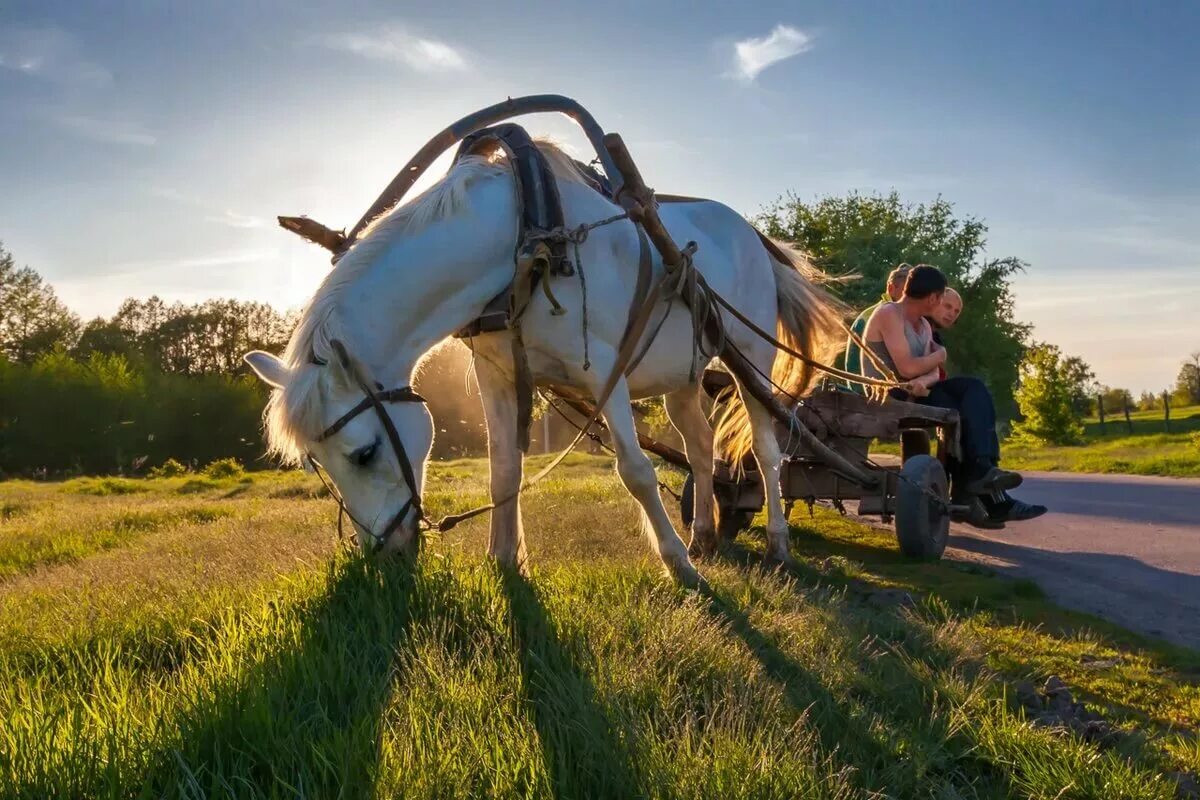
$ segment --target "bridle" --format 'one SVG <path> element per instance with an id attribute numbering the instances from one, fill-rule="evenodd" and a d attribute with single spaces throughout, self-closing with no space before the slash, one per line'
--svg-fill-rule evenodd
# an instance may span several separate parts
<path id="1" fill-rule="evenodd" d="M 411 461 L 392 420 L 384 407 L 384 403 L 426 403 L 425 399 L 408 386 L 385 390 L 377 382 L 374 388 L 361 376 L 351 361 L 344 345 L 340 340 L 332 340 L 331 344 L 346 372 L 351 375 L 365 395 L 363 399 L 324 430 L 314 441 L 324 441 L 340 432 L 349 422 L 368 409 L 374 409 L 392 447 L 404 480 L 410 491 L 410 497 L 394 516 L 381 534 L 376 535 L 373 530 L 356 519 L 349 511 L 341 495 L 322 473 L 320 466 L 311 453 L 306 454 L 307 459 L 322 482 L 339 505 L 339 535 L 341 531 L 343 515 L 348 516 L 361 529 L 367 531 L 374 541 L 372 552 L 381 550 L 411 511 L 415 510 L 418 522 L 425 520 L 424 514 Z"/>

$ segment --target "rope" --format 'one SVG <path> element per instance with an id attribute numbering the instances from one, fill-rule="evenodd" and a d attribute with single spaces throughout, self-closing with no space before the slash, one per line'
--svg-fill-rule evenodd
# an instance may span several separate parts
<path id="1" fill-rule="evenodd" d="M 747 358 L 736 345 L 729 343 L 730 347 L 739 353 L 750 367 L 772 387 L 791 400 L 798 406 L 803 406 L 816 415 L 828 430 L 840 441 L 845 445 L 846 439 L 821 413 L 819 409 L 802 398 L 797 397 L 789 391 L 775 382 L 770 375 L 765 373 L 751 360 Z M 895 472 L 897 479 L 903 481 L 916 488 L 942 506 L 949 505 L 930 490 L 915 483 L 900 472 Z M 882 470 L 887 469 L 871 459 L 868 455 L 863 461 L 877 469 Z M 801 424 L 793 413 L 789 421 L 789 435 L 791 426 Z"/>
<path id="2" fill-rule="evenodd" d="M 583 343 L 583 362 L 582 369 L 587 372 L 590 368 L 590 363 L 588 337 L 588 315 L 587 288 L 584 267 L 580 252 L 580 241 L 574 241 L 575 268 L 579 278 L 581 289 L 582 320 L 581 328 Z"/>
<path id="3" fill-rule="evenodd" d="M 583 343 L 583 371 L 591 369 L 588 338 L 588 311 L 586 278 L 580 249 L 592 230 L 629 218 L 629 212 L 627 211 L 590 223 L 583 223 L 573 228 L 562 226 L 542 231 L 532 231 L 526 236 L 526 241 L 558 242 L 573 245 L 574 265 L 580 281 L 582 304 L 581 324 Z M 543 277 L 544 287 L 548 287 L 549 275 Z"/>
<path id="4" fill-rule="evenodd" d="M 577 430 L 583 431 L 580 425 L 567 415 L 547 393 L 539 389 L 539 394 L 558 415 Z M 587 436 L 612 456 L 616 457 L 616 451 L 604 442 L 602 436 L 589 430 L 585 432 Z M 682 497 L 656 476 L 656 481 L 659 489 L 668 493 L 678 502 L 682 502 Z M 602 422 L 595 420 L 592 424 L 604 427 Z"/>
<path id="5" fill-rule="evenodd" d="M 838 378 L 863 385 L 885 388 L 906 388 L 909 383 L 876 379 L 852 373 L 823 363 L 789 347 L 746 317 L 705 282 L 705 288 L 708 295 L 757 335 L 770 343 L 776 348 L 801 361 L 819 370 Z M 698 280 L 703 281 L 703 277 L 698 275 Z"/>

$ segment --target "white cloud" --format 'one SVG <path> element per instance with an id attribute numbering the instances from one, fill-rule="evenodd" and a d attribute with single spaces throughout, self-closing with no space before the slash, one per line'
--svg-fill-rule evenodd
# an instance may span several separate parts
<path id="1" fill-rule="evenodd" d="M 0 28 L 0 68 L 12 70 L 58 84 L 104 87 L 112 85 L 113 77 L 109 70 L 85 57 L 75 36 L 57 28 L 34 28 L 18 26 Z"/>
<path id="2" fill-rule="evenodd" d="M 208 222 L 225 225 L 229 227 L 244 229 L 253 229 L 265 227 L 267 224 L 266 220 L 259 217 L 240 214 L 231 210 L 225 210 L 223 214 L 206 216 L 205 219 Z"/>
<path id="3" fill-rule="evenodd" d="M 417 71 L 433 73 L 465 70 L 468 61 L 462 51 L 443 41 L 416 36 L 397 26 L 389 26 L 375 32 L 348 32 L 319 37 L 315 41 L 322 46 L 372 60 L 403 64 Z"/>
<path id="4" fill-rule="evenodd" d="M 55 117 L 54 121 L 61 127 L 74 134 L 83 138 L 103 143 L 138 146 L 154 146 L 157 142 L 156 135 L 137 122 L 69 114 Z"/>
<path id="5" fill-rule="evenodd" d="M 734 54 L 733 75 L 747 82 L 753 81 L 760 72 L 772 65 L 811 49 L 812 37 L 797 28 L 779 23 L 767 36 L 759 38 L 749 38 L 734 43 Z"/>
<path id="6" fill-rule="evenodd" d="M 280 252 L 275 248 L 252 248 L 198 256 L 119 263 L 102 269 L 102 277 L 112 278 L 120 276 L 139 275 L 144 273 L 163 274 L 190 274 L 190 271 L 205 268 L 214 268 L 268 262 L 278 258 Z"/>

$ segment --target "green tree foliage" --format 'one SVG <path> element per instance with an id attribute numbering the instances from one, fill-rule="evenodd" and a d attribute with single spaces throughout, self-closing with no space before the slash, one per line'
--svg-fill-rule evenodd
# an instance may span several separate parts
<path id="1" fill-rule="evenodd" d="M 1102 398 L 1106 415 L 1121 415 L 1127 405 L 1132 410 L 1137 407 L 1131 391 L 1126 389 L 1102 386 L 1099 393 Z"/>
<path id="2" fill-rule="evenodd" d="M 1070 388 L 1071 394 L 1070 401 L 1075 416 L 1080 419 L 1088 416 L 1095 410 L 1096 404 L 1095 398 L 1103 388 L 1095 382 L 1095 375 L 1088 364 L 1078 357 L 1072 356 L 1064 356 L 1060 366 L 1065 382 Z"/>
<path id="3" fill-rule="evenodd" d="M 85 362 L 74 359 L 62 351 L 55 351 L 28 365 L 0 360 L 0 475 L 44 473 L 49 474 L 132 472 L 162 464 L 172 457 L 198 465 L 234 455 L 247 463 L 259 463 L 264 451 L 260 430 L 261 413 L 266 396 L 258 381 L 246 376 L 184 376 L 135 369 L 120 355 L 91 354 Z"/>
<path id="4" fill-rule="evenodd" d="M 1014 424 L 1014 437 L 1039 445 L 1049 444 L 1062 445 L 1081 443 L 1083 433 L 1082 419 L 1075 400 L 1085 388 L 1080 385 L 1081 371 L 1053 345 L 1035 344 L 1028 349 L 1020 367 L 1020 383 L 1015 395 L 1023 420 Z"/>
<path id="5" fill-rule="evenodd" d="M 1175 396 L 1179 405 L 1200 404 L 1200 351 L 1192 353 L 1182 364 L 1176 380 Z"/>
<path id="6" fill-rule="evenodd" d="M 18 364 L 29 364 L 44 354 L 71 347 L 79 334 L 79 320 L 57 297 L 52 288 L 30 267 L 17 268 L 12 254 L 0 245 L 0 355 Z"/>
<path id="7" fill-rule="evenodd" d="M 965 311 L 955 327 L 944 336 L 950 355 L 950 372 L 982 377 L 994 394 L 1001 418 L 1011 417 L 1016 410 L 1012 393 L 1030 327 L 1014 319 L 1010 279 L 1026 266 L 1016 258 L 984 259 L 986 226 L 978 219 L 955 217 L 952 204 L 940 199 L 928 205 L 905 205 L 894 192 L 889 195 L 829 197 L 807 204 L 792 194 L 783 198 L 753 220 L 768 235 L 793 242 L 809 253 L 819 267 L 833 275 L 859 277 L 830 287 L 856 309 L 875 303 L 884 289 L 887 274 L 899 263 L 928 263 L 940 268 L 964 298 Z"/>
<path id="8" fill-rule="evenodd" d="M 96 353 L 118 355 L 164 372 L 187 375 L 246 374 L 242 356 L 250 350 L 261 349 L 278 353 L 283 350 L 295 321 L 291 316 L 282 315 L 266 304 L 223 299 L 210 300 L 197 305 L 165 304 L 157 295 L 145 300 L 127 299 L 110 321 L 99 318 L 87 323 L 75 351 L 81 358 Z"/>
<path id="9" fill-rule="evenodd" d="M 1146 391 L 1142 391 L 1139 396 L 1137 404 L 1138 410 L 1144 411 L 1148 411 L 1162 408 L 1162 398 L 1161 394 Z"/>

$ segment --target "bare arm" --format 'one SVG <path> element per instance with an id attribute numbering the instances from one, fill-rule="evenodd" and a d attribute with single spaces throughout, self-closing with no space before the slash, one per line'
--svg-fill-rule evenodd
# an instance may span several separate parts
<path id="1" fill-rule="evenodd" d="M 898 309 L 894 306 L 885 306 L 873 315 L 867 329 L 865 340 L 869 342 L 882 340 L 896 365 L 902 379 L 910 380 L 934 371 L 946 361 L 946 350 L 939 348 L 921 357 L 912 357 L 903 329 L 904 321 Z"/>

